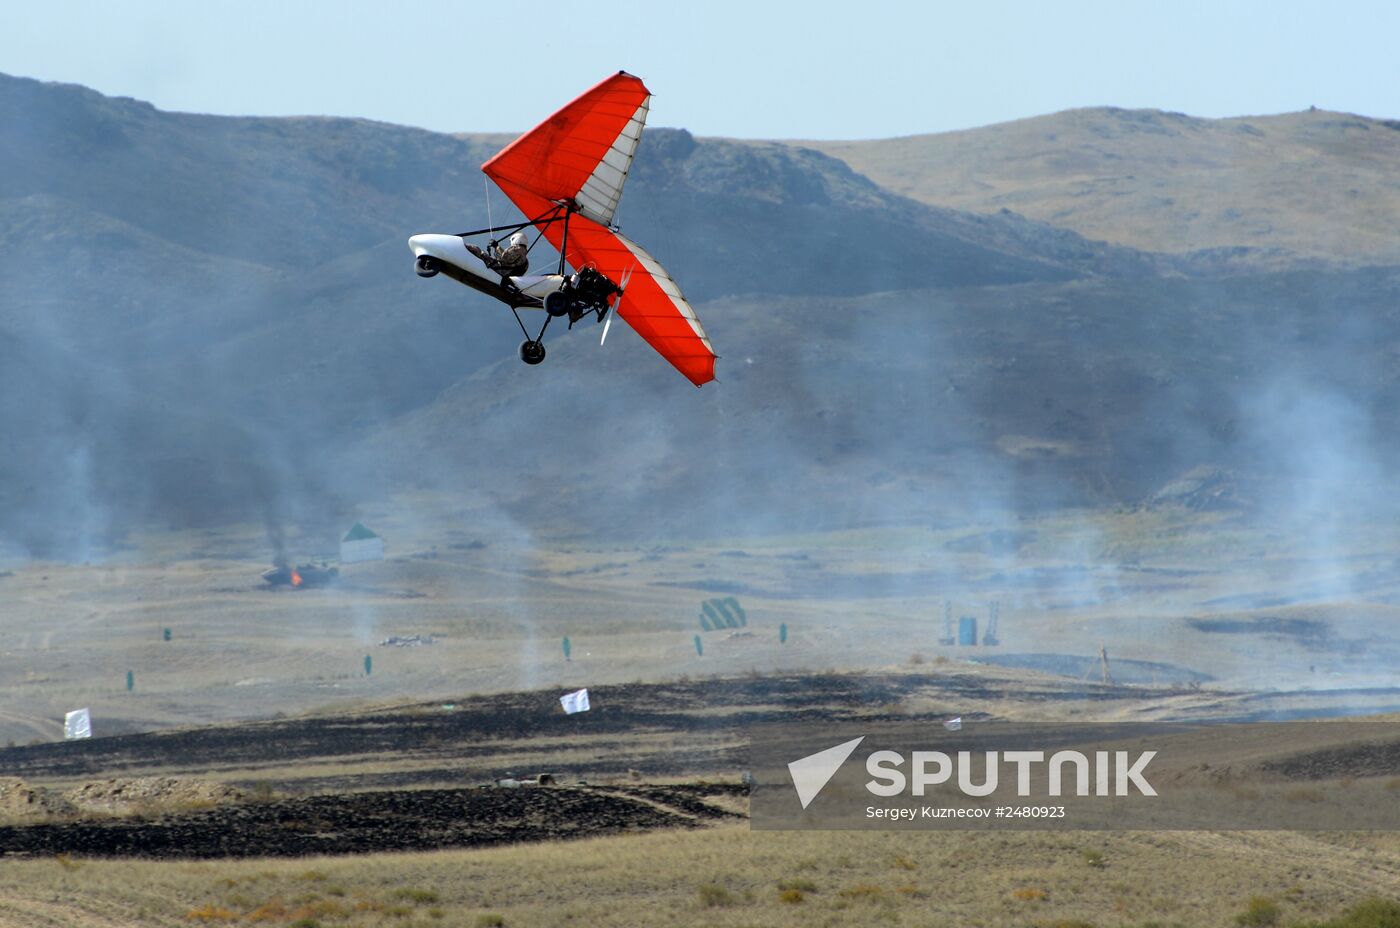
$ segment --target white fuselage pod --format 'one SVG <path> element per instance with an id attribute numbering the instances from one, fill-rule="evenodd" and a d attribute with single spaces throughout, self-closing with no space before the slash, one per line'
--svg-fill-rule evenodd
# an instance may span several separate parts
<path id="1" fill-rule="evenodd" d="M 456 269 L 492 287 L 499 287 L 502 278 L 499 274 L 491 270 L 478 258 L 467 250 L 464 240 L 458 235 L 428 233 L 414 235 L 408 241 L 415 258 L 427 255 Z M 523 295 L 542 301 L 545 295 L 560 288 L 564 280 L 563 276 L 556 274 L 527 275 L 507 278 Z"/>

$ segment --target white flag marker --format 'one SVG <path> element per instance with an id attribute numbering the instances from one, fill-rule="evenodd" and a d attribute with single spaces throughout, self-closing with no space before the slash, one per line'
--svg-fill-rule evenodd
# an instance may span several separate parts
<path id="1" fill-rule="evenodd" d="M 64 730 L 64 736 L 67 740 L 91 738 L 91 724 L 89 708 L 81 708 L 67 713 L 65 717 Z"/>
<path id="2" fill-rule="evenodd" d="M 560 703 L 567 715 L 590 710 L 590 704 L 588 690 L 584 688 L 560 697 Z"/>

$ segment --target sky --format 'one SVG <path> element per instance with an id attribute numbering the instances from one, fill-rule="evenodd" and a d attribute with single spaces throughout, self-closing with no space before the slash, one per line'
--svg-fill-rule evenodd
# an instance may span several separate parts
<path id="1" fill-rule="evenodd" d="M 357 116 L 445 131 L 513 131 L 525 129 L 618 68 L 643 76 L 655 96 L 650 122 L 710 136 L 798 139 L 877 138 L 961 129 L 1085 106 L 1150 107 L 1209 117 L 1287 112 L 1315 106 L 1387 118 L 1400 116 L 1399 3 L 1369 2 L 1059 0 L 1055 2 L 761 2 L 467 2 L 396 4 L 358 0 L 244 0 L 240 2 L 129 0 L 0 0 L 0 73 L 83 84 L 110 95 L 137 97 L 163 109 L 228 114 Z"/>

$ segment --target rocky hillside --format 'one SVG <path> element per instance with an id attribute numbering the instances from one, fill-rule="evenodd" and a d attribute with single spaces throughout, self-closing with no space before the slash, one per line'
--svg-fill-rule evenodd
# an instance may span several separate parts
<path id="1" fill-rule="evenodd" d="M 837 157 L 891 191 L 938 206 L 984 213 L 1008 210 L 1094 238 L 1145 250 L 1180 253 L 1219 249 L 1237 265 L 1281 267 L 1307 260 L 1352 264 L 1400 264 L 1400 238 L 1396 234 L 1400 205 L 1400 123 L 1350 114 L 1316 110 L 1270 116 L 1206 119 L 1162 111 L 1092 107 L 964 131 L 872 141 L 799 143 Z"/>
<path id="2" fill-rule="evenodd" d="M 1391 390 L 1393 281 L 1386 273 L 1298 270 L 1332 246 L 1297 200 L 1278 196 L 1270 234 L 1242 252 L 1162 255 L 1212 243 L 1152 231 L 1207 222 L 1195 173 L 1172 174 L 1187 142 L 1226 130 L 1180 117 L 1096 111 L 1045 118 L 1033 158 L 1024 123 L 978 131 L 1011 135 L 963 151 L 963 181 L 924 182 L 952 170 L 915 140 L 824 147 L 696 139 L 683 130 L 648 129 L 618 219 L 682 281 L 720 353 L 719 384 L 697 392 L 627 332 L 599 352 L 592 327 L 553 339 L 544 368 L 525 370 L 514 357 L 519 334 L 505 310 L 448 280 L 415 278 L 404 239 L 416 231 L 456 231 L 488 224 L 479 164 L 505 141 L 501 136 L 451 136 L 360 120 L 233 118 L 172 113 L 77 87 L 0 76 L 0 492 L 0 549 L 53 556 L 85 556 L 143 526 L 263 521 L 273 536 L 288 522 L 339 521 L 355 503 L 413 484 L 481 493 L 539 528 L 566 533 L 653 527 L 688 512 L 691 525 L 780 527 L 800 518 L 832 523 L 908 518 L 953 503 L 1007 507 L 1140 502 L 1192 467 L 1245 468 L 1286 459 L 1255 426 L 1302 402 L 1314 421 L 1341 421 L 1365 461 L 1383 460 L 1393 429 L 1375 411 Z M 1311 127 L 1316 160 L 1294 165 L 1321 198 L 1334 196 L 1340 165 L 1383 164 L 1388 126 L 1326 115 L 1290 117 Z M 1034 206 L 1050 194 L 1085 205 L 1113 200 L 1083 148 L 1096 136 L 1104 160 L 1146 158 L 1165 193 L 1090 229 L 1084 214 Z M 1213 158 L 1263 191 L 1299 189 L 1260 158 L 1231 167 L 1225 149 Z M 1267 252 L 1288 274 L 1221 278 Z M 905 144 L 901 171 L 882 174 L 879 157 Z M 1006 203 L 944 195 L 980 184 Z M 1243 121 L 1229 130 L 1248 140 L 1278 123 Z M 1309 377 L 1339 379 L 1320 408 Z M 492 216 L 502 223 L 514 214 L 497 192 Z M 1381 218 L 1353 223 L 1356 236 L 1380 229 Z"/>
<path id="3" fill-rule="evenodd" d="M 1184 505 L 1341 524 L 1350 513 L 1394 510 L 1385 478 L 1400 462 L 1400 435 L 1390 411 L 1400 402 L 1400 274 L 1393 271 L 1297 272 L 1202 281 L 1177 278 L 1084 280 L 835 298 L 727 299 L 701 304 L 700 314 L 725 345 L 720 384 L 700 390 L 674 390 L 673 376 L 632 333 L 615 331 L 601 350 L 589 331 L 560 342 L 540 369 L 506 359 L 451 387 L 428 406 L 402 417 L 369 439 L 370 459 L 387 484 L 409 479 L 444 490 L 465 485 L 494 500 L 525 526 L 589 526 L 590 535 L 643 532 L 662 539 L 679 530 L 723 537 L 881 523 L 979 518 L 1065 507 Z"/>

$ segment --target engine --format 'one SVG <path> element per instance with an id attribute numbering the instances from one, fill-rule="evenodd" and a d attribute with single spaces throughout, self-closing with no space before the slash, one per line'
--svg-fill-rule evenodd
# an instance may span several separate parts
<path id="1" fill-rule="evenodd" d="M 571 280 L 569 289 L 573 290 L 573 300 L 585 309 L 599 310 L 606 306 L 609 297 L 623 291 L 602 273 L 591 267 L 585 267 L 576 273 Z"/>

